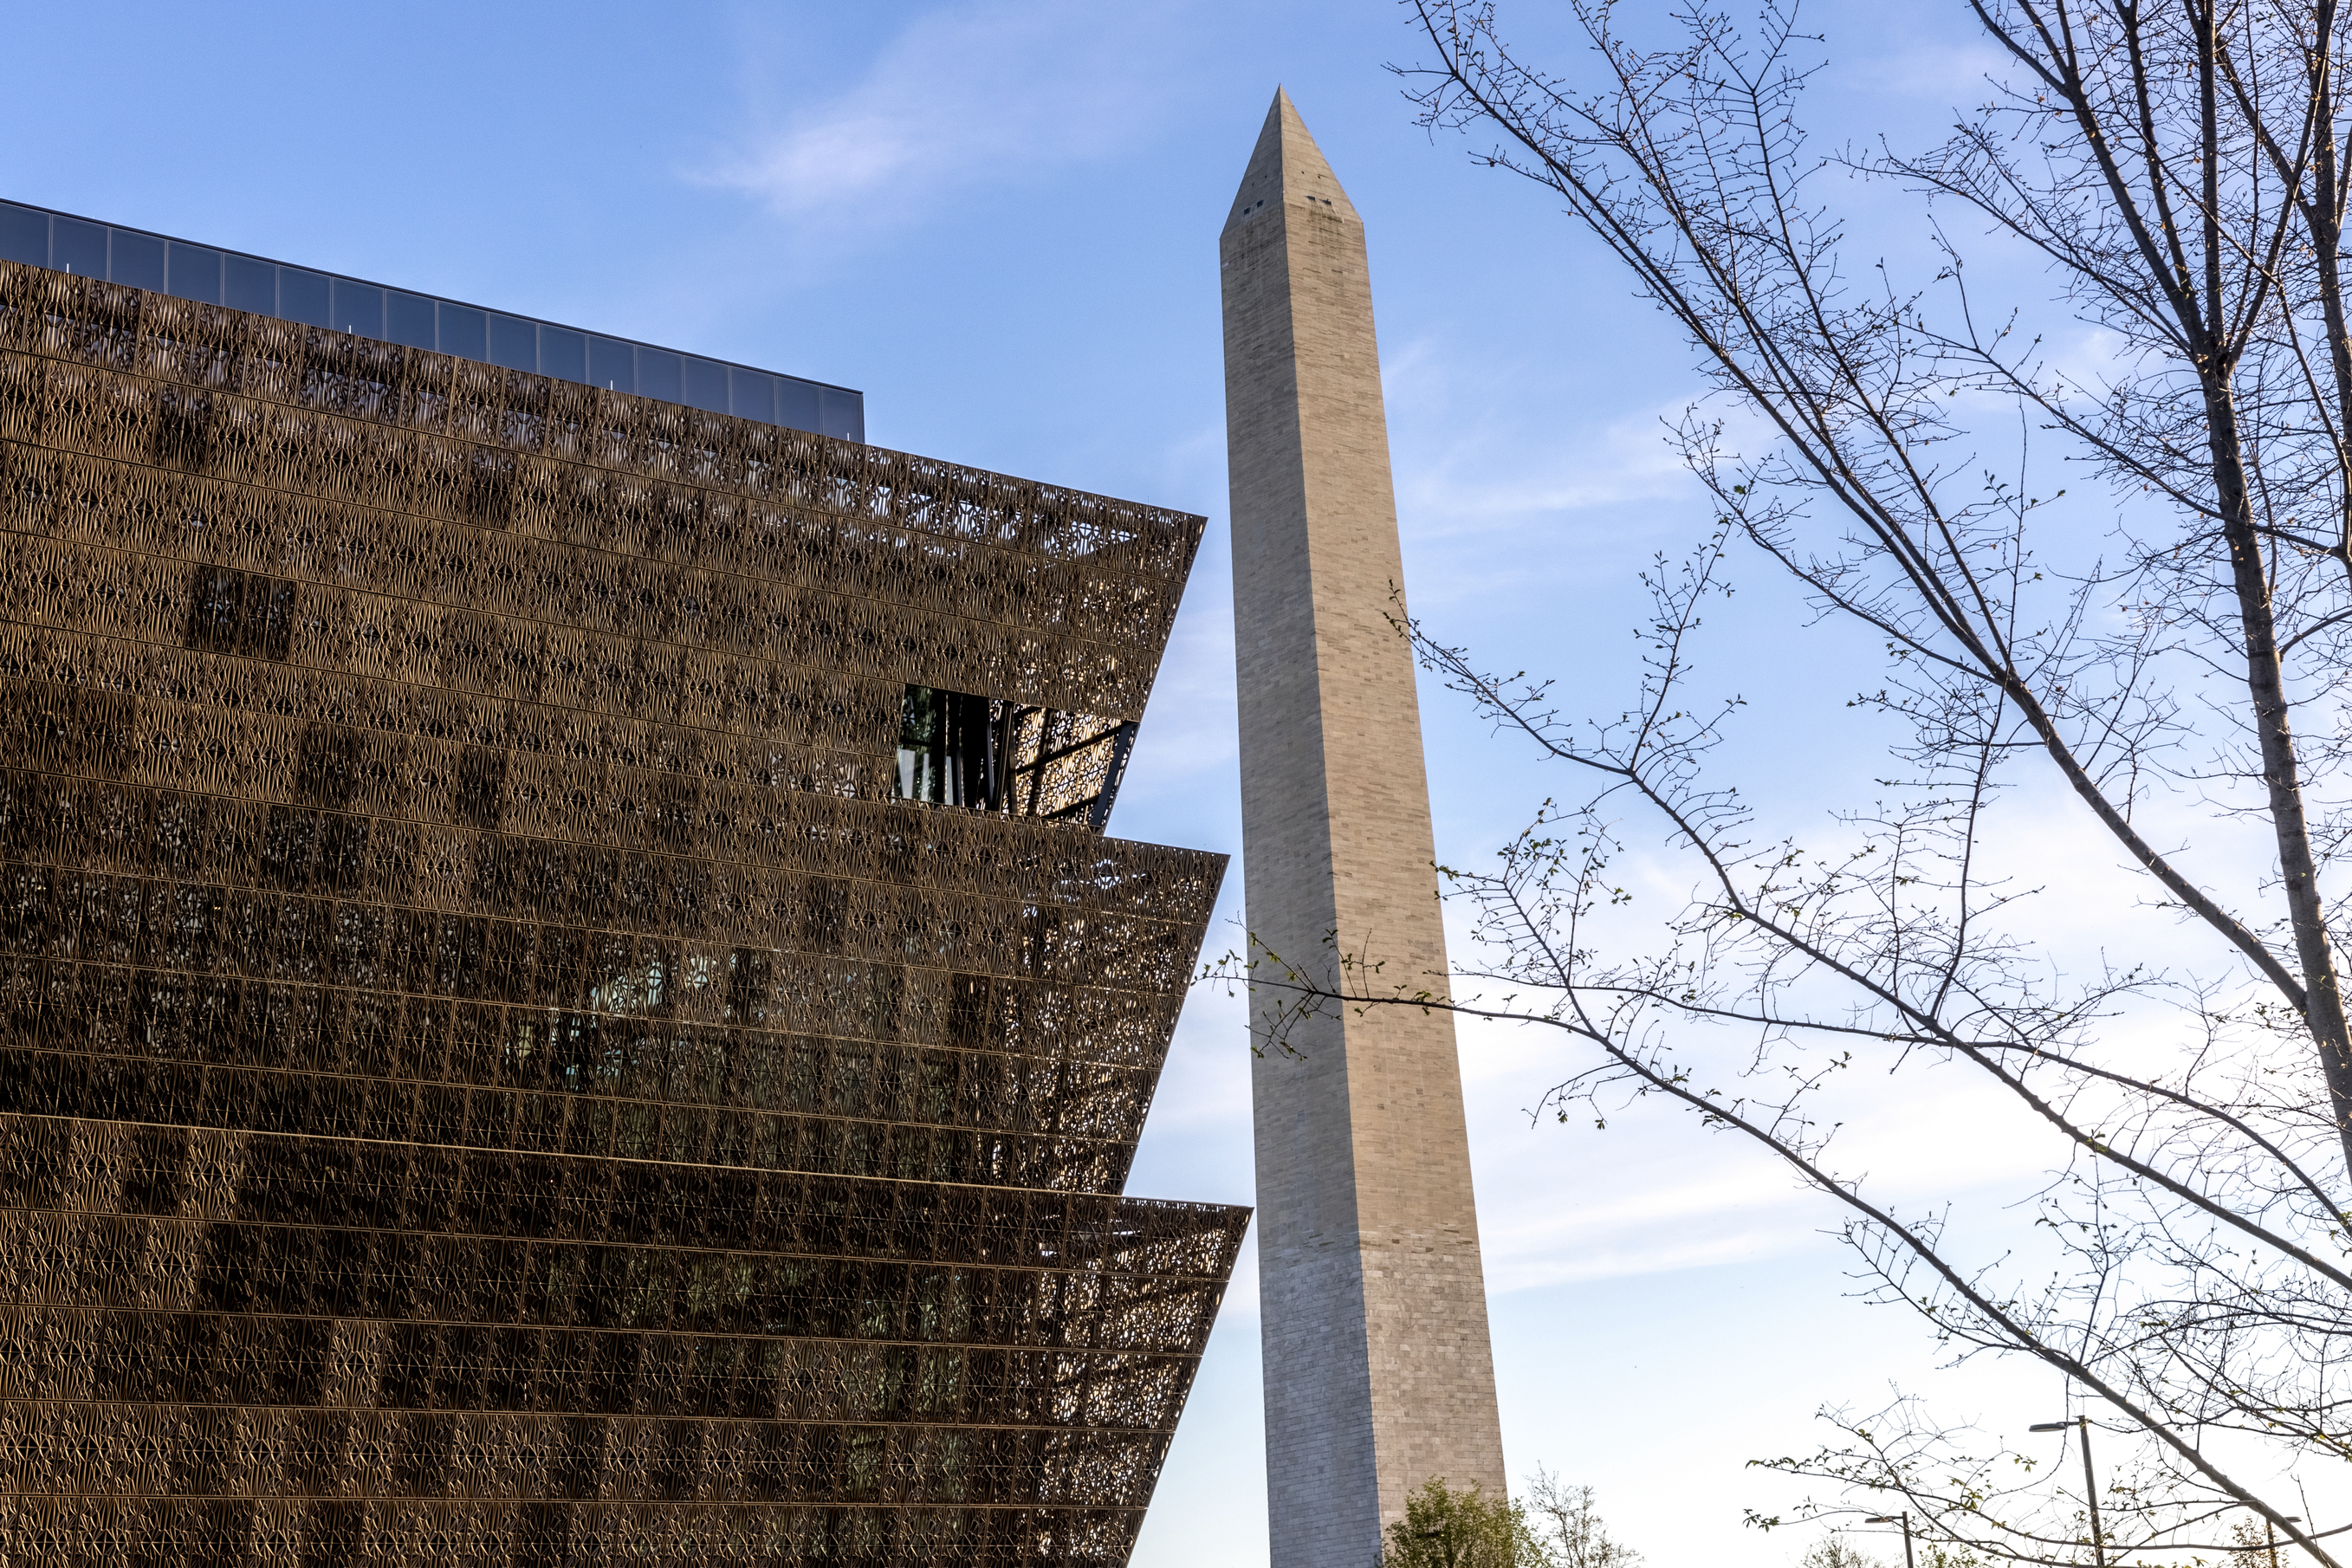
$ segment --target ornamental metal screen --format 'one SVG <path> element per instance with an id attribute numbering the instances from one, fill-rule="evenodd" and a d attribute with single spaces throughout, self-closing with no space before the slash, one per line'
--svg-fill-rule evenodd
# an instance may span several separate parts
<path id="1" fill-rule="evenodd" d="M 1124 1563 L 1234 1258 L 1247 1211 L 1119 1195 L 1224 861 L 1100 837 L 1202 521 L 47 270 L 0 262 L 0 1557 L 37 1563 Z M 976 694 L 1032 725 L 992 809 L 898 799 L 908 688 Z"/>

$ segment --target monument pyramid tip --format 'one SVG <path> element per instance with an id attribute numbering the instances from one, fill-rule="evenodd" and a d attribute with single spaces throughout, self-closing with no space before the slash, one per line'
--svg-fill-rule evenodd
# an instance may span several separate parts
<path id="1" fill-rule="evenodd" d="M 1340 216 L 1354 219 L 1357 215 L 1285 86 L 1278 85 L 1228 215 L 1226 229 L 1295 195 L 1310 199 Z"/>

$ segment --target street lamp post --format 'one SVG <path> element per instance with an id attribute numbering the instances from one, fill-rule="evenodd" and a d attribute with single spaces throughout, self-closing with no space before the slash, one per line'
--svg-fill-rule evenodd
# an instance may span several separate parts
<path id="1" fill-rule="evenodd" d="M 2072 1422 L 2064 1421 L 2032 1425 L 2028 1430 L 2036 1433 L 2060 1432 L 2071 1426 L 2079 1426 L 2082 1439 L 2084 1472 L 2095 1568 L 2105 1568 L 2105 1563 L 2098 1505 L 2096 1486 L 2090 1448 L 2088 1417 L 2084 1414 Z"/>
<path id="2" fill-rule="evenodd" d="M 1871 1516 L 1863 1521 L 1871 1524 L 1898 1523 L 1901 1527 L 1905 1548 L 1906 1568 L 1916 1568 L 1913 1552 L 1912 1533 L 1908 1521 L 1907 1510 L 1895 1516 Z"/>

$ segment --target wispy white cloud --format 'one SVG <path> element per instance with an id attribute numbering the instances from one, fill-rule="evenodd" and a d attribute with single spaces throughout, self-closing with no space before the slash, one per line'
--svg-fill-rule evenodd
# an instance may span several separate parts
<path id="1" fill-rule="evenodd" d="M 1390 412 L 1400 510 L 1409 531 L 1424 539 L 1464 539 L 1481 534 L 1507 535 L 1585 513 L 1670 498 L 1701 508 L 1706 504 L 1670 436 L 1692 401 L 1706 390 L 1694 378 L 1688 394 L 1625 409 L 1610 419 L 1564 426 L 1528 416 L 1530 403 L 1549 409 L 1549 400 L 1529 398 L 1528 383 L 1578 374 L 1556 365 L 1486 362 L 1473 365 L 1435 340 L 1422 339 L 1393 346 L 1383 356 L 1383 394 Z M 1727 403 L 1706 412 L 1727 421 L 1727 445 L 1736 451 L 1743 440 L 1759 448 L 1770 438 L 1759 418 Z"/>
<path id="2" fill-rule="evenodd" d="M 1923 40 L 1909 37 L 1889 48 L 1859 52 L 1848 60 L 1833 60 L 1834 89 L 1864 96 L 1866 101 L 1881 100 L 1927 100 L 1927 113 L 1969 107 L 1990 96 L 1990 83 L 2019 76 L 2018 63 L 2004 51 L 1979 36 L 1962 36 Z"/>
<path id="3" fill-rule="evenodd" d="M 1780 1258 L 1811 1248 L 1846 1215 L 1757 1147 L 1738 1138 L 1706 1132 L 1692 1119 L 1662 1106 L 1645 1106 L 1597 1132 L 1587 1123 L 1531 1121 L 1522 1108 L 1583 1061 L 1554 1033 L 1470 1025 L 1462 1029 L 1464 1074 L 1488 1287 L 1497 1292 Z M 2013 1193 L 2063 1155 L 2045 1131 L 2021 1122 L 1998 1091 L 1957 1074 L 1925 1069 L 1853 1082 L 1838 1100 L 1834 1166 L 1866 1179 L 1874 1199 L 1904 1206 Z"/>
<path id="4" fill-rule="evenodd" d="M 806 221 L 896 222 L 918 217 L 956 189 L 1026 184 L 1049 174 L 1065 193 L 1076 189 L 1068 166 L 1108 159 L 1150 128 L 1165 99 L 1166 66 L 1180 49 L 1166 6 L 1106 9 L 1049 0 L 1042 4 L 961 5 L 929 12 L 910 22 L 877 57 L 862 79 L 838 93 L 800 100 L 752 65 L 750 112 L 762 128 L 689 173 L 698 183 L 742 191 L 786 216 Z"/>
<path id="5" fill-rule="evenodd" d="M 1651 1103 L 1612 1120 L 1609 1131 L 1546 1117 L 1531 1125 L 1527 1110 L 1549 1086 L 1595 1062 L 1557 1030 L 1464 1022 L 1461 1057 L 1489 1288 L 1497 1292 L 1794 1257 L 1847 1217 L 1840 1206 L 1740 1138 L 1703 1132 L 1692 1118 Z M 2014 1243 L 2011 1206 L 2067 1161 L 2068 1148 L 2009 1093 L 1969 1070 L 1912 1058 L 1900 1073 L 1870 1058 L 1816 1111 L 1837 1129 L 1829 1163 L 1878 1201 L 1909 1212 L 1952 1204 L 1955 1224 L 2003 1236 L 1984 1260 Z M 2035 939 L 2055 986 L 2093 980 L 2106 962 L 2146 965 L 2157 971 L 2226 973 L 2232 961 L 2208 931 L 2144 902 L 2144 879 L 2080 805 L 2056 787 L 2026 787 L 1996 809 L 1983 874 L 2032 897 L 2003 911 L 2003 921 Z M 2101 1026 L 2105 1059 L 2147 1066 L 2169 1061 L 2199 1038 L 2176 1014 L 2155 1003 L 2124 1010 Z M 1621 933 L 1638 946 L 1646 930 L 1679 906 L 1689 868 L 1655 850 L 1636 848 L 1617 868 L 1651 917 Z M 1746 1062 L 1746 1045 L 1687 1029 L 1687 1060 L 1721 1071 L 1727 1087 Z M 2207 826 L 2214 860 L 2260 857 Z M 1477 958 L 1475 944 L 1456 920 L 1448 939 L 1457 957 Z M 2171 814 L 2149 812 L 2142 826 L 2162 833 Z"/>

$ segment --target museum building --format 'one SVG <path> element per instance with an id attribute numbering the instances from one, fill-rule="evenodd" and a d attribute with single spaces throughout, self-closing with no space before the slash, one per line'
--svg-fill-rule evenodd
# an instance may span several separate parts
<path id="1" fill-rule="evenodd" d="M 1238 1251 L 1246 1209 L 1123 1196 L 1129 1162 L 1223 872 L 1224 858 L 1104 835 L 1203 520 L 865 446 L 863 398 L 850 390 L 21 205 L 0 207 L 0 1558 L 40 1563 L 1124 1563 Z"/>

